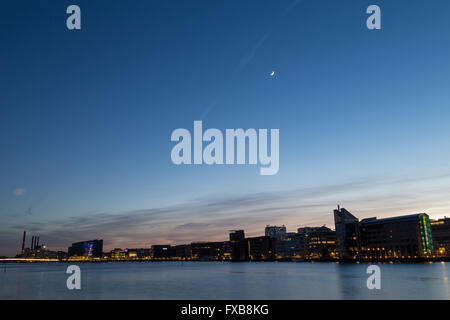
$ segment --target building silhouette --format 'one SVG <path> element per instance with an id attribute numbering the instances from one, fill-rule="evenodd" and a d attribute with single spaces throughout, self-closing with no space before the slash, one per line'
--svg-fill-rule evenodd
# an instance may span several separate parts
<path id="1" fill-rule="evenodd" d="M 263 236 L 256 237 L 246 238 L 246 243 L 248 247 L 248 259 L 257 261 L 268 260 L 275 260 L 276 256 L 276 245 L 277 239 L 271 237 Z"/>
<path id="2" fill-rule="evenodd" d="M 340 208 L 340 206 L 334 210 L 334 216 L 336 235 L 336 248 L 337 254 L 340 259 L 352 259 L 357 258 L 358 254 L 359 246 L 359 230 L 358 219 L 348 211 L 344 208 Z"/>
<path id="3" fill-rule="evenodd" d="M 248 246 L 246 241 L 245 236 L 244 230 L 231 230 L 229 234 L 231 257 L 232 262 L 233 261 L 243 261 L 248 260 Z"/>
<path id="4" fill-rule="evenodd" d="M 416 260 L 421 261 L 437 258 L 450 258 L 450 217 L 431 221 L 426 213 L 421 213 L 380 219 L 373 217 L 360 220 L 345 208 L 338 207 L 333 212 L 335 224 L 335 231 L 325 226 L 315 227 L 309 226 L 298 228 L 296 232 L 287 232 L 285 225 L 277 226 L 265 225 L 264 236 L 246 237 L 243 229 L 229 231 L 229 241 L 201 242 L 193 242 L 189 244 L 169 245 L 153 245 L 149 248 L 124 249 L 116 248 L 103 255 L 103 240 L 92 240 L 73 243 L 68 249 L 68 254 L 61 251 L 56 252 L 48 250 L 45 245 L 40 243 L 40 237 L 32 235 L 30 246 L 26 248 L 26 230 L 23 234 L 20 253 L 17 258 L 50 258 L 78 260 L 157 260 L 244 261 L 301 260 L 338 261 L 389 261 Z"/>
<path id="5" fill-rule="evenodd" d="M 360 221 L 360 257 L 367 259 L 413 259 L 430 257 L 434 251 L 429 218 L 427 214 L 423 213 L 382 219 L 372 218 L 364 219 Z"/>
<path id="6" fill-rule="evenodd" d="M 175 248 L 170 245 L 152 245 L 150 250 L 152 259 L 168 259 L 174 257 L 175 249 Z"/>
<path id="7" fill-rule="evenodd" d="M 71 257 L 95 258 L 102 258 L 103 252 L 103 240 L 92 240 L 73 243 L 68 249 L 68 256 Z"/>
<path id="8" fill-rule="evenodd" d="M 383 260 L 386 259 L 414 259 L 431 257 L 434 251 L 431 227 L 428 215 L 424 213 L 380 219 L 375 218 L 367 218 L 360 221 L 348 211 L 346 209 L 338 207 L 334 212 L 336 232 L 337 250 L 338 257 L 342 260 L 355 259 Z"/>
<path id="9" fill-rule="evenodd" d="M 431 228 L 431 232 L 433 240 L 434 251 L 436 256 L 441 257 L 446 257 L 450 256 L 450 218 L 444 217 L 443 219 L 435 220 L 430 222 Z"/>

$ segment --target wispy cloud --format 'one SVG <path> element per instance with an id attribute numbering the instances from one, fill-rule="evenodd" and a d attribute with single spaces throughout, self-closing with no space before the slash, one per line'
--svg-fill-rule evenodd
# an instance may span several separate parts
<path id="1" fill-rule="evenodd" d="M 227 196 L 216 195 L 194 199 L 182 205 L 136 210 L 114 214 L 103 212 L 57 220 L 42 220 L 28 224 L 26 228 L 32 232 L 38 232 L 45 243 L 52 249 L 66 249 L 72 242 L 94 238 L 103 238 L 107 249 L 115 247 L 145 247 L 159 243 L 188 243 L 193 241 L 222 240 L 227 238 L 228 230 L 242 228 L 250 235 L 262 234 L 265 224 L 286 224 L 289 230 L 295 231 L 297 227 L 307 225 L 333 225 L 332 210 L 339 202 L 360 218 L 371 216 L 384 217 L 419 212 L 425 212 L 437 216 L 450 213 L 450 174 L 440 176 L 408 177 L 392 179 L 368 178 L 335 184 L 273 192 L 260 192 Z M 17 252 L 22 225 L 12 224 L 4 231 L 0 237 L 6 251 Z"/>
<path id="2" fill-rule="evenodd" d="M 17 188 L 13 190 L 13 194 L 16 196 L 21 196 L 25 194 L 26 190 L 27 189 L 21 188 Z"/>

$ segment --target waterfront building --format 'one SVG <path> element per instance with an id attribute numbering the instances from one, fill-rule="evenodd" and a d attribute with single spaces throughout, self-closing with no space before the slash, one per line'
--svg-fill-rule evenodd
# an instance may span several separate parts
<path id="1" fill-rule="evenodd" d="M 450 257 L 450 218 L 444 217 L 443 219 L 435 220 L 430 222 L 433 241 L 434 251 L 434 255 L 440 257 Z"/>
<path id="2" fill-rule="evenodd" d="M 229 243 L 225 242 L 197 242 L 195 243 L 191 243 L 191 252 L 193 260 L 212 260 L 210 261 L 219 260 L 231 260 L 231 255 Z"/>
<path id="3" fill-rule="evenodd" d="M 159 260 L 166 260 L 170 259 L 174 257 L 175 253 L 174 247 L 170 245 L 152 245 L 150 250 L 152 259 Z"/>
<path id="4" fill-rule="evenodd" d="M 57 251 L 56 254 L 56 258 L 61 260 L 62 259 L 67 259 L 68 255 L 67 252 L 61 251 Z"/>
<path id="5" fill-rule="evenodd" d="M 39 240 L 39 236 L 32 236 L 30 246 L 29 248 L 25 248 L 26 238 L 26 230 L 24 230 L 23 235 L 21 246 L 21 253 L 17 255 L 16 256 L 16 257 L 21 258 L 43 258 L 41 259 L 57 257 L 58 253 L 56 251 L 52 251 L 48 250 L 44 244 L 40 244 Z"/>
<path id="6" fill-rule="evenodd" d="M 66 253 L 62 251 L 56 251 L 48 250 L 45 245 L 41 245 L 32 250 L 29 248 L 25 248 L 23 252 L 23 254 L 20 254 L 15 257 L 20 258 L 25 258 L 44 259 L 62 259 L 67 258 L 67 253 Z"/>
<path id="7" fill-rule="evenodd" d="M 107 254 L 106 253 L 106 258 L 109 258 L 113 260 L 127 260 L 127 253 L 125 249 L 117 248 L 115 248 L 112 250 Z"/>
<path id="8" fill-rule="evenodd" d="M 304 234 L 297 233 L 293 232 L 288 232 L 290 233 L 286 233 L 284 237 L 280 239 L 277 239 L 276 244 L 276 257 L 279 259 L 302 258 L 304 258 L 305 254 L 305 239 Z"/>
<path id="9" fill-rule="evenodd" d="M 429 218 L 426 213 L 416 214 L 381 219 L 373 218 L 368 218 L 360 221 L 360 257 L 368 259 L 388 259 L 392 258 L 401 259 L 412 259 L 430 257 L 433 252 L 433 243 Z"/>
<path id="10" fill-rule="evenodd" d="M 95 239 L 97 240 L 92 240 L 73 243 L 71 247 L 68 248 L 68 256 L 71 257 L 97 258 L 101 258 L 103 253 L 103 240 L 99 240 Z"/>
<path id="11" fill-rule="evenodd" d="M 137 249 L 133 249 L 136 253 L 137 257 L 140 259 L 149 259 L 151 256 L 151 252 L 150 248 L 135 248 Z"/>
<path id="12" fill-rule="evenodd" d="M 334 216 L 336 235 L 336 248 L 337 254 L 340 259 L 356 259 L 359 255 L 359 223 L 357 218 L 352 214 L 344 208 L 340 208 L 340 206 L 334 210 Z"/>
<path id="13" fill-rule="evenodd" d="M 245 239 L 245 235 L 244 230 L 231 230 L 229 235 L 230 243 L 231 260 L 236 261 L 243 261 L 248 260 L 248 247 Z"/>
<path id="14" fill-rule="evenodd" d="M 248 254 L 249 260 L 274 260 L 276 256 L 276 245 L 277 239 L 267 236 L 261 236 L 259 237 L 246 238 L 247 245 L 248 249 Z"/>
<path id="15" fill-rule="evenodd" d="M 127 259 L 130 260 L 136 260 L 138 259 L 137 250 L 135 249 L 125 249 L 125 250 L 127 254 Z"/>
<path id="16" fill-rule="evenodd" d="M 336 230 L 337 252 L 340 259 L 373 259 L 377 260 L 388 259 L 413 259 L 430 257 L 434 251 L 431 226 L 428 215 L 424 213 L 380 219 L 375 218 L 367 218 L 360 221 L 348 211 L 343 208 L 339 208 L 334 211 Z"/>
<path id="17" fill-rule="evenodd" d="M 306 250 L 305 257 L 312 260 L 325 260 L 332 259 L 336 258 L 336 232 L 324 226 L 323 227 L 313 228 L 315 229 L 304 234 L 304 241 Z"/>
<path id="18" fill-rule="evenodd" d="M 191 258 L 192 253 L 191 252 L 191 245 L 189 244 L 181 244 L 183 245 L 178 245 L 174 246 L 175 252 L 175 257 L 180 260 L 190 260 Z"/>

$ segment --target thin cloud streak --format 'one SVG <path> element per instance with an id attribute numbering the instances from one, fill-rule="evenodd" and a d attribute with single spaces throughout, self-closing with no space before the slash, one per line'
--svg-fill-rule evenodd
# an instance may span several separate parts
<path id="1" fill-rule="evenodd" d="M 294 0 L 278 17 L 274 19 L 274 21 L 269 28 L 256 42 L 248 53 L 244 55 L 237 65 L 233 72 L 235 75 L 243 71 L 247 65 L 251 62 L 256 55 L 258 51 L 264 44 L 271 35 L 275 28 L 277 24 L 285 18 L 302 0 Z M 221 89 L 220 93 L 216 99 L 207 106 L 199 118 L 203 121 L 211 111 L 215 108 L 219 101 L 221 97 L 225 95 L 225 93 L 229 91 L 232 85 L 231 81 Z"/>
<path id="2" fill-rule="evenodd" d="M 286 224 L 289 231 L 295 231 L 297 227 L 308 225 L 333 225 L 332 209 L 340 203 L 360 218 L 372 216 L 385 217 L 420 212 L 425 212 L 437 216 L 448 214 L 450 210 L 449 190 L 450 174 L 415 178 L 408 177 L 393 179 L 363 179 L 336 184 L 268 193 L 264 192 L 232 196 L 213 196 L 198 198 L 182 205 L 137 210 L 114 214 L 104 212 L 58 220 L 32 222 L 25 227 L 32 232 L 39 233 L 44 242 L 52 249 L 66 249 L 73 242 L 103 237 L 106 251 L 115 247 L 148 247 L 152 244 L 165 243 L 172 244 L 189 243 L 195 241 L 217 241 L 227 239 L 228 230 L 241 228 L 245 229 L 246 234 L 252 236 L 262 234 L 266 224 Z M 0 237 L 6 251 L 18 252 L 20 233 L 24 226 L 15 224 L 6 229 Z M 433 187 L 427 186 L 425 182 L 433 182 Z"/>

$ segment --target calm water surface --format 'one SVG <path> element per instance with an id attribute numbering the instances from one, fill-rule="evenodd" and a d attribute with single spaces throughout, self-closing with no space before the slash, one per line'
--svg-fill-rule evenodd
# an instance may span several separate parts
<path id="1" fill-rule="evenodd" d="M 81 263 L 81 290 L 68 290 L 66 286 L 66 271 L 68 264 L 63 263 L 43 264 L 7 264 L 5 273 L 3 264 L 0 265 L 0 299 L 450 299 L 450 285 L 449 281 L 450 263 L 404 264 L 379 264 L 381 271 L 381 290 L 368 290 L 366 284 L 368 276 L 366 264 L 313 263 L 267 262 L 232 263 L 221 262 L 147 262 L 143 263 Z"/>

